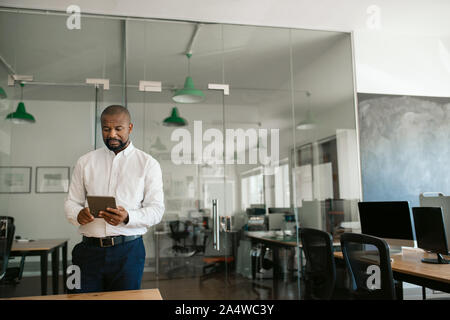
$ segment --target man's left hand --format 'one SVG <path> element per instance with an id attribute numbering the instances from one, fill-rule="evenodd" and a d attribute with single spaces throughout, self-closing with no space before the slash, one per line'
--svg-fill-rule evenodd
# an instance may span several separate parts
<path id="1" fill-rule="evenodd" d="M 127 223 L 128 221 L 128 213 L 123 207 L 119 206 L 118 205 L 117 209 L 111 208 L 106 208 L 107 211 L 100 211 L 99 213 L 99 217 L 102 217 L 109 224 L 115 226 L 119 225 L 121 223 Z"/>

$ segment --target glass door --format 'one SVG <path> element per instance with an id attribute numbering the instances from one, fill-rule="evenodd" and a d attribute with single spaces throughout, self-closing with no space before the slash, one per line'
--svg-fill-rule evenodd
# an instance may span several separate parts
<path id="1" fill-rule="evenodd" d="M 250 271 L 242 261 L 250 258 L 243 254 L 238 256 L 241 260 L 237 265 L 236 273 L 234 278 L 237 284 L 244 286 L 251 279 L 252 292 L 247 294 L 249 299 L 298 299 L 299 293 L 296 259 L 298 253 L 296 247 L 296 221 L 292 211 L 291 190 L 289 177 L 290 165 L 289 161 L 290 149 L 293 144 L 290 50 L 289 29 L 279 28 L 225 25 L 223 29 L 225 82 L 230 83 L 230 94 L 225 97 L 225 115 L 224 120 L 227 133 L 227 140 L 233 148 L 228 148 L 226 171 L 230 173 L 227 178 L 236 186 L 235 192 L 237 201 L 232 210 L 236 226 L 242 229 L 239 251 L 246 249 L 251 252 Z"/>
<path id="2" fill-rule="evenodd" d="M 136 115 L 137 121 L 135 125 L 134 139 L 142 146 L 143 150 L 158 160 L 162 170 L 165 200 L 165 212 L 161 223 L 153 227 L 148 235 L 147 255 L 150 259 L 148 264 L 149 270 L 154 270 L 154 274 L 151 278 L 160 289 L 170 281 L 179 283 L 180 288 L 187 281 L 199 281 L 200 286 L 207 286 L 211 278 L 222 280 L 225 289 L 229 265 L 232 262 L 229 257 L 232 249 L 226 227 L 226 220 L 222 219 L 227 211 L 231 192 L 224 182 L 225 178 L 225 167 L 223 161 L 223 93 L 219 91 L 203 89 L 205 97 L 201 103 L 185 104 L 173 102 L 174 90 L 163 88 L 161 92 L 139 92 L 142 102 L 130 104 L 130 111 Z M 173 298 L 186 299 L 193 298 L 183 294 L 182 290 L 174 294 Z M 218 299 L 227 299 L 221 290 Z M 199 296 L 198 299 L 208 299 L 208 296 Z"/>
<path id="3" fill-rule="evenodd" d="M 332 236 L 334 250 L 340 250 L 340 236 L 345 232 L 360 232 L 357 204 L 361 197 L 361 190 L 357 135 L 351 44 L 351 34 L 321 31 L 291 30 L 290 35 L 292 84 L 292 128 L 294 140 L 290 152 L 292 191 L 292 199 L 295 206 L 298 226 L 325 231 Z M 336 288 L 345 286 L 345 269 L 337 269 Z M 307 270 L 303 252 L 299 257 L 299 273 L 301 278 Z M 309 295 L 302 280 L 301 293 L 302 298 Z M 316 39 L 305 46 L 311 37 Z"/>

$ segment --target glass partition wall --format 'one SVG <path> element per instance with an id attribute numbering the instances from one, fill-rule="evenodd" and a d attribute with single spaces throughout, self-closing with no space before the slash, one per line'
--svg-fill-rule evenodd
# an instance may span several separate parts
<path id="1" fill-rule="evenodd" d="M 70 167 L 71 174 L 76 161 L 83 154 L 104 146 L 99 119 L 103 109 L 112 104 L 122 104 L 130 110 L 134 127 L 131 137 L 134 145 L 157 159 L 162 168 L 166 210 L 161 223 L 152 227 L 144 237 L 147 258 L 142 288 L 160 288 L 164 299 L 301 299 L 301 253 L 298 245 L 282 251 L 266 250 L 265 258 L 280 264 L 278 269 L 291 274 L 288 280 L 272 281 L 274 268 L 259 266 L 254 280 L 252 276 L 252 256 L 262 248 L 247 236 L 256 230 L 275 241 L 298 243 L 297 228 L 303 226 L 327 230 L 337 239 L 343 231 L 358 230 L 356 201 L 360 199 L 360 182 L 350 33 L 346 33 L 252 26 L 105 17 L 82 15 L 80 29 L 68 29 L 65 14 L 46 14 L 1 10 L 0 15 L 0 66 L 0 85 L 8 94 L 7 106 L 1 110 L 1 167 L 32 166 L 31 192 L 22 194 L 1 193 L 2 215 L 15 216 L 17 234 L 29 238 L 70 238 L 68 253 L 81 238 L 64 217 L 63 204 L 67 189 L 57 193 L 36 192 L 36 167 Z M 16 108 L 20 98 L 24 101 L 28 112 L 35 116 L 36 123 L 17 125 L 3 119 Z M 253 208 L 259 208 L 262 225 L 252 225 Z M 271 212 L 283 212 L 283 219 L 275 223 Z M 194 296 L 186 289 L 197 283 L 198 291 Z M 17 79 L 8 84 L 8 73 Z M 20 83 L 25 85 L 22 99 Z"/>

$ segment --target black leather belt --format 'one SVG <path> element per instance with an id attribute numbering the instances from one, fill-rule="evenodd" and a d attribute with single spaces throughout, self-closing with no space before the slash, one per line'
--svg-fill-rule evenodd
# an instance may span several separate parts
<path id="1" fill-rule="evenodd" d="M 100 247 L 109 247 L 121 244 L 127 242 L 135 240 L 142 237 L 142 235 L 125 236 L 121 235 L 122 236 L 110 236 L 102 238 L 88 237 L 83 236 L 82 241 L 87 244 L 90 245 Z"/>

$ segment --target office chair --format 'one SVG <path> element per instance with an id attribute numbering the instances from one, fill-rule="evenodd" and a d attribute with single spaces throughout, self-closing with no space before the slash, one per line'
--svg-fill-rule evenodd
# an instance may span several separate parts
<path id="1" fill-rule="evenodd" d="M 200 284 L 205 280 L 218 275 L 226 270 L 231 270 L 230 266 L 234 263 L 235 259 L 230 251 L 232 245 L 230 237 L 225 236 L 225 234 L 221 232 L 220 235 L 220 247 L 218 251 L 213 249 L 213 236 L 211 232 L 206 235 L 205 241 L 205 250 L 203 260 L 204 265 L 202 269 L 202 274 L 200 277 Z"/>
<path id="2" fill-rule="evenodd" d="M 184 272 L 190 274 L 195 274 L 195 267 L 190 265 L 190 261 L 185 259 L 193 256 L 197 253 L 196 249 L 186 244 L 186 239 L 190 237 L 192 232 L 189 231 L 190 221 L 169 221 L 170 233 L 170 237 L 175 241 L 172 247 L 172 251 L 176 257 L 182 257 L 181 265 L 175 265 L 175 267 L 172 263 L 167 273 L 168 278 L 175 278 L 177 273 Z"/>
<path id="3" fill-rule="evenodd" d="M 392 300 L 396 298 L 394 281 L 391 266 L 389 248 L 386 242 L 382 239 L 376 237 L 363 234 L 349 233 L 343 233 L 340 238 L 342 251 L 346 266 L 350 276 L 352 298 L 359 300 L 369 300 L 373 299 Z"/>
<path id="4" fill-rule="evenodd" d="M 333 240 L 331 234 L 320 230 L 308 228 L 300 228 L 299 233 L 302 245 L 302 249 L 305 255 L 306 263 L 304 275 L 305 289 L 305 299 L 310 300 L 320 300 L 343 299 L 349 295 L 347 291 L 336 287 L 336 267 L 333 252 Z"/>
<path id="5" fill-rule="evenodd" d="M 25 256 L 22 256 L 21 261 L 19 267 L 8 267 L 9 259 L 11 259 L 10 254 L 14 238 L 15 232 L 14 218 L 7 216 L 0 216 L 1 227 L 0 234 L 0 284 L 11 284 L 15 285 L 22 277 L 24 266 Z"/>
<path id="6" fill-rule="evenodd" d="M 190 235 L 188 228 L 190 226 L 188 221 L 184 222 L 178 221 L 169 221 L 170 231 L 170 236 L 174 241 L 175 243 L 172 248 L 176 255 L 190 256 L 195 254 L 195 250 L 186 245 L 186 240 Z M 181 245 L 181 240 L 183 241 L 183 245 Z M 184 228 L 181 226 L 184 225 Z"/>

